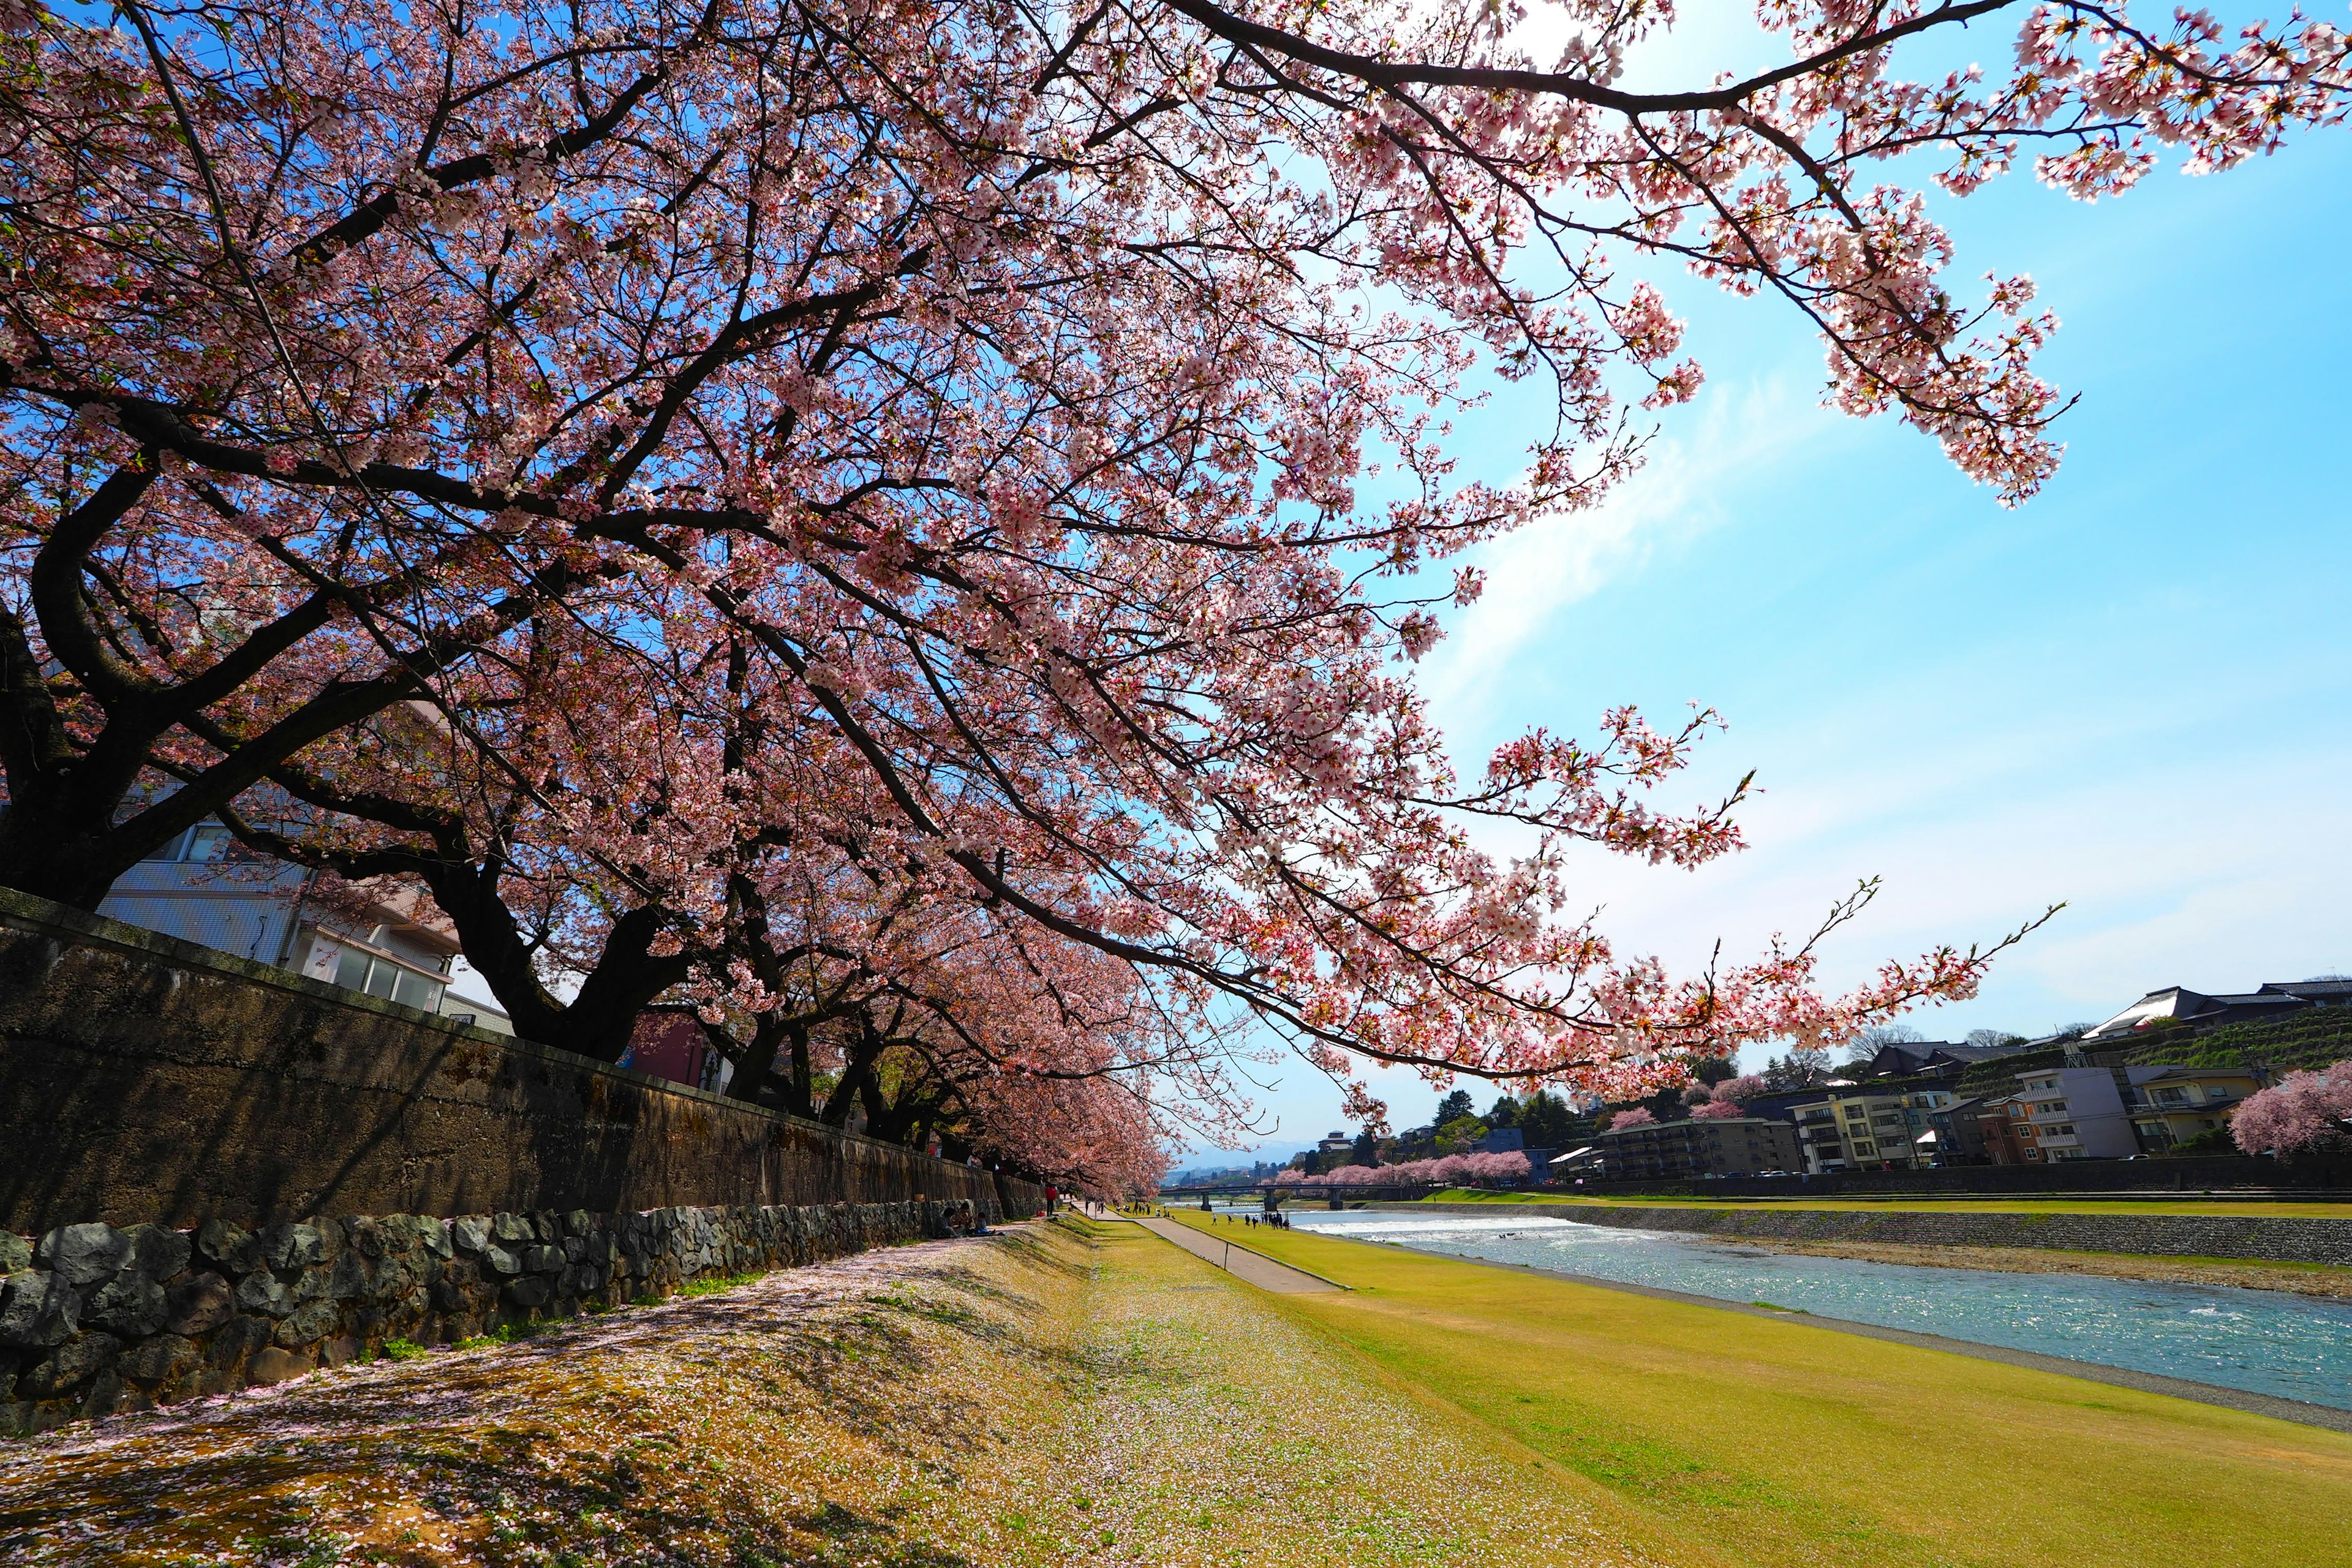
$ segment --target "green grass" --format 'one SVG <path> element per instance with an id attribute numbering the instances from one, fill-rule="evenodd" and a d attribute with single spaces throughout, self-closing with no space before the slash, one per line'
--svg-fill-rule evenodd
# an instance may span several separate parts
<path id="1" fill-rule="evenodd" d="M 2033 1199 L 1894 1197 L 1717 1199 L 1714 1198 L 1584 1196 L 1555 1193 L 1504 1193 L 1450 1188 L 1427 1196 L 1425 1202 L 1570 1205 L 1643 1207 L 1826 1210 L 1883 1213 L 1887 1212 L 2223 1215 L 2352 1218 L 2352 1202 L 2246 1200 L 2184 1197 L 2138 1200 L 2087 1198 Z"/>
<path id="2" fill-rule="evenodd" d="M 1260 1249 L 1353 1287 L 1348 1293 L 1263 1297 L 1278 1310 L 1318 1328 L 1389 1373 L 1632 1502 L 1730 1559 L 1768 1568 L 1966 1564 L 2060 1568 L 2315 1568 L 2340 1563 L 2352 1531 L 2352 1436 L 2190 1402 L 1836 1332 L 1787 1319 L 1727 1312 L 1297 1231 L 1252 1236 Z"/>
<path id="3" fill-rule="evenodd" d="M 535 1320 L 526 1322 L 503 1324 L 487 1333 L 457 1341 L 454 1348 L 461 1352 L 492 1348 L 511 1344 L 551 1331 L 562 1325 L 554 1321 Z"/>
<path id="4" fill-rule="evenodd" d="M 756 1281 L 764 1276 L 758 1273 L 744 1273 L 731 1276 L 715 1277 L 690 1281 L 680 1288 L 677 1295 L 688 1298 L 699 1298 L 721 1293 Z"/>

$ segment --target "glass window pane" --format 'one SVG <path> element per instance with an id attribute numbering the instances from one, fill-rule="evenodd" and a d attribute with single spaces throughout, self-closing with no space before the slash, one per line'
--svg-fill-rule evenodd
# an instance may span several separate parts
<path id="1" fill-rule="evenodd" d="M 368 955 L 354 949 L 345 948 L 341 952 L 334 981 L 336 984 L 353 990 L 362 991 L 365 990 L 370 961 Z"/>
<path id="2" fill-rule="evenodd" d="M 186 858 L 192 861 L 215 862 L 224 859 L 235 840 L 226 827 L 206 825 L 190 830 Z"/>
<path id="3" fill-rule="evenodd" d="M 439 987 L 425 975 L 404 970 L 399 973 L 394 997 L 397 1002 L 428 1011 L 435 1010 Z"/>
<path id="4" fill-rule="evenodd" d="M 366 989 L 370 994 L 389 999 L 392 995 L 400 972 L 396 966 L 379 959 L 374 962 Z"/>

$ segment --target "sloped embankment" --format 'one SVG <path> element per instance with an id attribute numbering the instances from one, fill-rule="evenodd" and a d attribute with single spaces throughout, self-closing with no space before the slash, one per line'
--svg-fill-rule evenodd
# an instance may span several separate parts
<path id="1" fill-rule="evenodd" d="M 512 1344 L 344 1367 L 269 1388 L 52 1432 L 0 1448 L 0 1561 L 28 1565 L 286 1564 L 696 1565 L 870 1564 L 881 1568 L 1014 1568 L 1032 1563 L 1613 1563 L 1645 1560 L 1615 1542 L 1640 1524 L 1583 1483 L 1371 1379 L 1360 1363 L 1203 1266 L 1129 1228 L 1028 1226 L 995 1239 L 929 1243 L 772 1275 L 722 1293 L 578 1321 Z"/>

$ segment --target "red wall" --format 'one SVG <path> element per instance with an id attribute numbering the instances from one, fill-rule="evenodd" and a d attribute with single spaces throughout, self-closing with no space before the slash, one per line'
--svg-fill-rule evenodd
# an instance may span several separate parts
<path id="1" fill-rule="evenodd" d="M 699 1087 L 707 1045 L 702 1030 L 695 1021 L 672 1015 L 648 1015 L 638 1019 L 629 1049 L 618 1065 L 689 1087 Z"/>

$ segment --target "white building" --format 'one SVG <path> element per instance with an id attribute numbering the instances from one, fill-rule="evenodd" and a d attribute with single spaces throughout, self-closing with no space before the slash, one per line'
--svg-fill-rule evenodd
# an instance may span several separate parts
<path id="1" fill-rule="evenodd" d="M 511 1032 L 506 1016 L 493 1005 L 451 994 L 449 987 L 459 947 L 445 919 L 420 893 L 404 893 L 358 908 L 332 907 L 317 894 L 317 879 L 299 867 L 247 856 L 224 826 L 205 823 L 182 835 L 117 880 L 98 910 L 100 915 L 324 982 L 451 1017 L 466 1016 L 495 1032 Z"/>

